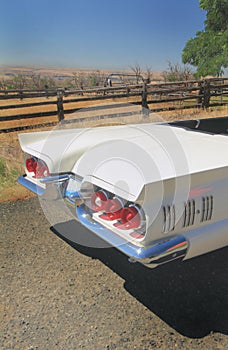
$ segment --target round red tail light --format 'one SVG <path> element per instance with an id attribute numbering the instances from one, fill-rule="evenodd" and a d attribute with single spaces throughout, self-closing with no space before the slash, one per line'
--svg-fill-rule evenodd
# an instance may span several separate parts
<path id="1" fill-rule="evenodd" d="M 50 175 L 49 170 L 47 166 L 48 165 L 46 165 L 41 162 L 37 162 L 37 163 L 34 173 L 35 173 L 34 177 L 37 178 L 41 178 L 46 177 Z"/>
<path id="2" fill-rule="evenodd" d="M 26 168 L 28 172 L 34 172 L 34 171 L 36 167 L 36 162 L 34 158 L 27 158 L 26 161 Z"/>
<path id="3" fill-rule="evenodd" d="M 25 162 L 26 169 L 29 173 L 33 173 L 33 177 L 36 178 L 43 178 L 49 176 L 50 174 L 48 167 L 45 162 L 44 162 L 41 160 L 39 160 L 34 157 L 29 157 L 31 158 L 27 158 Z"/>
<path id="4" fill-rule="evenodd" d="M 122 202 L 119 198 L 115 197 L 112 199 L 107 200 L 105 207 L 105 214 L 100 215 L 99 217 L 105 220 L 109 220 L 110 221 L 115 220 L 120 218 L 121 212 L 123 206 Z"/>
<path id="5" fill-rule="evenodd" d="M 133 205 L 130 206 L 122 209 L 120 215 L 120 222 L 114 224 L 114 226 L 120 229 L 127 230 L 137 228 L 139 228 L 141 224 L 141 218 L 139 208 Z"/>
<path id="6" fill-rule="evenodd" d="M 93 193 L 91 197 L 91 206 L 93 210 L 98 212 L 99 211 L 103 211 L 105 208 L 106 203 L 108 199 L 108 197 L 105 191 L 101 190 L 98 191 Z"/>

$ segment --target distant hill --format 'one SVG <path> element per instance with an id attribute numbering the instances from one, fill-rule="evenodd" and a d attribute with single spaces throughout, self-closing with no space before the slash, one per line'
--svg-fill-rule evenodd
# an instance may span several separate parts
<path id="1" fill-rule="evenodd" d="M 102 70 L 92 69 L 68 68 L 45 67 L 37 66 L 15 66 L 3 65 L 1 66 L 0 67 L 0 78 L 4 78 L 6 79 L 19 74 L 27 76 L 36 75 L 47 76 L 55 78 L 63 79 L 72 77 L 75 73 L 85 73 L 85 74 L 97 72 L 103 73 L 104 75 L 116 72 L 133 72 L 129 69 L 130 70 L 123 70 L 119 71 L 115 70 Z M 161 77 L 161 73 L 157 72 L 153 72 L 152 75 L 153 75 L 153 79 L 160 79 Z"/>

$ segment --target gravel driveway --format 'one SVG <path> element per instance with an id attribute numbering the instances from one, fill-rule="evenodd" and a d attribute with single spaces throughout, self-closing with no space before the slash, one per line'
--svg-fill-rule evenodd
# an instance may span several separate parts
<path id="1" fill-rule="evenodd" d="M 24 201 L 20 200 L 0 205 L 0 231 L 1 253 L 0 257 L 1 277 L 1 333 L 0 346 L 2 350 L 16 349 L 20 350 L 81 349 L 95 350 L 112 349 L 137 349 L 141 350 L 152 349 L 205 349 L 209 350 L 228 349 L 228 247 L 183 263 L 174 262 L 154 270 L 148 269 L 138 264 L 130 264 L 125 256 L 114 249 L 96 249 L 79 246 L 73 247 L 62 240 L 49 229 L 49 225 L 41 209 L 36 197 Z M 86 233 L 78 223 L 69 222 L 69 226 L 75 225 L 75 230 Z M 56 225 L 55 231 L 60 227 L 61 223 Z"/>

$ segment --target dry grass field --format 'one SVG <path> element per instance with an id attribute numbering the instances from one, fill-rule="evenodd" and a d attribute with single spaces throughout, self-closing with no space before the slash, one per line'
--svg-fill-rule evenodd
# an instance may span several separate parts
<path id="1" fill-rule="evenodd" d="M 26 104 L 40 102 L 56 102 L 56 97 L 51 97 L 47 98 L 30 98 L 22 100 L 18 99 L 14 99 L 0 100 L 0 106 L 5 106 L 9 105 L 14 107 L 13 108 L 0 110 L 0 128 L 8 128 L 18 126 L 23 126 L 39 124 L 50 122 L 58 122 L 57 108 L 57 104 L 43 105 L 39 106 L 27 107 L 17 107 L 19 106 L 26 103 Z M 88 114 L 87 109 L 93 106 L 104 105 L 104 100 L 96 101 L 85 101 L 74 103 L 64 103 L 64 109 L 69 110 L 77 108 L 83 110 L 83 114 L 77 112 L 76 114 L 66 115 L 66 119 L 73 118 L 73 117 L 82 118 Z M 1 121 L 1 117 L 5 117 L 10 115 L 14 115 L 13 116 L 30 114 L 31 113 L 43 113 L 44 115 L 43 117 L 35 118 L 28 118 L 30 119 L 23 118 L 19 120 L 5 121 Z M 125 103 L 129 104 L 136 101 L 140 101 L 140 97 L 133 97 L 129 98 L 122 98 L 120 103 Z M 118 104 L 114 98 L 110 98 L 105 100 L 105 105 L 114 104 Z M 109 110 L 101 112 L 93 110 L 93 115 L 98 115 L 100 112 L 101 114 L 116 113 Z M 64 101 L 74 98 L 80 99 L 86 96 L 72 95 L 69 97 L 65 97 Z M 53 111 L 57 113 L 52 116 L 46 116 L 44 114 Z"/>

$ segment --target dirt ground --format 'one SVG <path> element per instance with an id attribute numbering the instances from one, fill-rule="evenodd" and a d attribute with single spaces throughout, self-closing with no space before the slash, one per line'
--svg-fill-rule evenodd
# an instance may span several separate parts
<path id="1" fill-rule="evenodd" d="M 228 350 L 228 298 L 227 289 L 228 273 L 227 248 L 184 262 L 174 262 L 155 269 L 148 269 L 139 264 L 130 264 L 125 256 L 113 248 L 100 249 L 90 248 L 80 245 L 71 246 L 54 234 L 71 230 L 77 235 L 82 235 L 86 240 L 89 233 L 74 221 L 55 224 L 50 231 L 50 225 L 43 214 L 37 197 L 0 204 L 0 240 L 1 244 L 0 265 L 1 302 L 0 309 L 0 349 L 5 350 L 109 350 L 113 349 L 120 350 L 149 350 L 153 349 L 170 350 Z"/>

